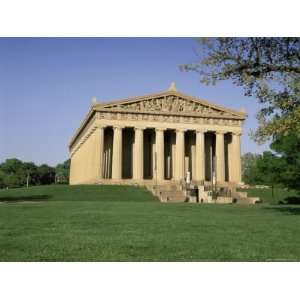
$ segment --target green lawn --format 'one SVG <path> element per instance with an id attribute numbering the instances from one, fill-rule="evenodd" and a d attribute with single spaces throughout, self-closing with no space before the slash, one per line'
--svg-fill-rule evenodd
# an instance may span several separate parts
<path id="1" fill-rule="evenodd" d="M 262 204 L 249 206 L 245 205 L 183 204 L 171 204 L 161 203 L 143 188 L 116 186 L 52 186 L 27 188 L 24 189 L 0 190 L 0 261 L 241 261 L 300 260 L 300 206 Z"/>

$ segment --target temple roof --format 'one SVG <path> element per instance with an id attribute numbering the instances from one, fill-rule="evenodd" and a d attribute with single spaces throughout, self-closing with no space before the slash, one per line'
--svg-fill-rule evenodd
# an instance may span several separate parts
<path id="1" fill-rule="evenodd" d="M 142 112 L 156 112 L 164 114 L 167 113 L 191 113 L 200 117 L 203 115 L 207 116 L 216 117 L 215 113 L 221 113 L 223 117 L 231 117 L 244 120 L 247 115 L 244 110 L 240 111 L 235 110 L 210 102 L 206 100 L 190 96 L 177 91 L 176 92 L 176 87 L 171 85 L 170 90 L 153 94 L 149 94 L 142 96 L 132 97 L 94 104 L 92 106 L 93 109 L 97 111 L 106 110 L 130 110 Z M 179 98 L 180 103 L 177 102 Z"/>

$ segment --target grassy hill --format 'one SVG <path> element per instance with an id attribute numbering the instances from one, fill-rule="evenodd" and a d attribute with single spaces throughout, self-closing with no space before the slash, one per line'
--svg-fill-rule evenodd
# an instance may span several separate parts
<path id="1" fill-rule="evenodd" d="M 266 204 L 250 206 L 239 205 L 187 204 L 189 203 L 171 204 L 161 203 L 143 188 L 120 186 L 75 186 L 53 185 L 22 189 L 0 190 L 0 261 L 243 261 L 300 260 L 299 236 L 300 232 L 300 207 L 289 205 L 274 205 Z"/>

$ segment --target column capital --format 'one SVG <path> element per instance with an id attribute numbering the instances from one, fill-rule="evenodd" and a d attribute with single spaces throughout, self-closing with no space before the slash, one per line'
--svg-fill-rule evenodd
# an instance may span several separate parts
<path id="1" fill-rule="evenodd" d="M 216 130 L 216 134 L 224 135 L 225 134 L 229 132 L 226 130 Z"/>
<path id="2" fill-rule="evenodd" d="M 113 125 L 113 129 L 123 129 L 124 127 L 120 125 Z"/>
<path id="3" fill-rule="evenodd" d="M 99 125 L 95 128 L 103 129 L 107 127 L 107 125 L 101 124 Z"/>
<path id="4" fill-rule="evenodd" d="M 145 130 L 146 128 L 147 127 L 141 126 L 134 126 L 134 130 Z"/>
<path id="5" fill-rule="evenodd" d="M 197 132 L 195 133 L 205 133 L 209 131 L 207 129 L 203 129 L 202 128 L 194 130 Z"/>
<path id="6" fill-rule="evenodd" d="M 176 128 L 176 133 L 179 132 L 183 132 L 183 133 L 187 131 L 187 129 L 182 128 L 178 128 L 177 130 Z"/>
<path id="7" fill-rule="evenodd" d="M 231 131 L 232 135 L 241 136 L 242 134 L 242 132 L 232 132 Z"/>
<path id="8" fill-rule="evenodd" d="M 164 131 L 167 129 L 165 128 L 159 127 L 155 127 L 155 131 Z"/>

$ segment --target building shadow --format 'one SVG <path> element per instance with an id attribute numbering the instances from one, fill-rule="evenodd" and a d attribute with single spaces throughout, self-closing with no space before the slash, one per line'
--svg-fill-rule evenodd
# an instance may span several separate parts
<path id="1" fill-rule="evenodd" d="M 271 210 L 283 213 L 285 214 L 300 215 L 300 207 L 295 206 L 277 205 L 278 206 L 264 207 L 264 209 Z"/>
<path id="2" fill-rule="evenodd" d="M 284 199 L 285 200 L 279 202 L 279 204 L 297 205 L 300 205 L 300 196 L 291 196 L 293 197 L 288 197 Z"/>
<path id="3" fill-rule="evenodd" d="M 29 196 L 0 196 L 0 202 L 12 203 L 19 202 L 24 202 L 29 201 L 27 202 L 32 202 L 37 201 L 35 202 L 45 201 L 51 198 L 53 196 L 49 195 L 31 195 Z"/>

